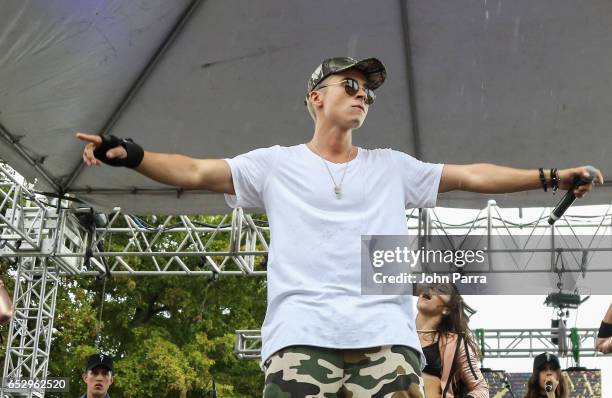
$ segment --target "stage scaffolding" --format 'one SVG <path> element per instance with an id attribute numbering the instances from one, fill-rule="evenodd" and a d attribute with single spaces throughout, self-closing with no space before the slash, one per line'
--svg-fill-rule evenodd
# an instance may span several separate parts
<path id="1" fill-rule="evenodd" d="M 16 281 L 13 298 L 16 312 L 9 326 L 3 377 L 24 379 L 43 378 L 47 373 L 58 282 L 59 278 L 112 275 L 152 276 L 173 275 L 215 277 L 221 275 L 265 277 L 270 234 L 266 218 L 245 213 L 242 209 L 236 209 L 224 216 L 213 217 L 173 216 L 141 216 L 125 214 L 118 208 L 107 214 L 96 213 L 76 198 L 65 197 L 59 198 L 37 192 L 8 166 L 0 163 L 0 257 L 12 264 Z M 612 265 L 591 267 L 594 258 L 611 252 L 612 204 L 597 206 L 596 213 L 577 216 L 565 216 L 553 228 L 546 223 L 550 209 L 502 209 L 491 200 L 484 209 L 469 211 L 464 221 L 456 222 L 456 209 L 413 209 L 406 213 L 408 228 L 426 246 L 426 237 L 435 234 L 458 235 L 480 235 L 489 240 L 494 236 L 506 235 L 515 247 L 496 249 L 487 244 L 490 253 L 533 254 L 520 264 L 512 260 L 508 270 L 559 272 L 557 265 L 560 256 L 565 258 L 564 271 L 571 270 L 582 272 L 612 271 Z M 488 331 L 484 335 L 492 356 L 530 355 L 541 348 L 531 345 L 528 351 L 511 344 L 500 345 L 505 339 L 544 341 L 547 331 Z M 240 358 L 258 357 L 259 331 L 238 331 L 236 350 Z M 585 341 L 593 338 L 593 330 L 582 330 L 579 337 Z M 29 391 L 22 396 L 43 397 L 45 392 Z M 547 255 L 547 261 L 532 261 L 534 255 Z M 220 239 L 227 243 L 221 248 L 212 245 Z M 537 245 L 543 241 L 547 242 L 544 248 Z M 569 247 L 567 237 L 574 237 Z M 194 256 L 199 261 L 185 261 Z M 581 355 L 591 355 L 587 348 Z M 138 256 L 142 261 L 131 261 Z M 452 215 L 453 222 L 446 221 Z"/>
<path id="2" fill-rule="evenodd" d="M 572 355 L 571 345 L 562 339 L 562 343 L 558 345 L 552 343 L 552 338 L 559 338 L 559 329 L 483 329 L 475 331 L 475 338 L 483 355 L 483 360 L 490 358 L 531 358 L 543 352 L 557 353 L 561 357 L 567 357 Z M 236 330 L 236 338 L 235 351 L 240 359 L 261 359 L 261 334 L 259 330 Z M 569 332 L 574 332 L 580 343 L 580 357 L 593 357 L 603 355 L 594 349 L 598 328 L 575 328 L 567 331 L 565 340 L 569 340 Z M 482 341 L 477 335 L 482 332 Z"/>

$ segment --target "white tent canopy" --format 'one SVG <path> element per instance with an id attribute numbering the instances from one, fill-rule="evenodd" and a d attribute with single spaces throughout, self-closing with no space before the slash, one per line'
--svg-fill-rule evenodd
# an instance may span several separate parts
<path id="1" fill-rule="evenodd" d="M 127 213 L 207 213 L 228 212 L 221 194 L 183 191 L 161 185 L 122 168 L 85 168 L 81 161 L 82 144 L 73 137 L 77 130 L 132 138 L 149 150 L 178 153 L 204 158 L 230 157 L 263 146 L 296 144 L 310 140 L 313 127 L 303 103 L 307 78 L 321 59 L 333 56 L 378 57 L 387 65 L 388 75 L 363 127 L 354 133 L 354 142 L 363 147 L 393 147 L 426 161 L 448 163 L 490 162 L 517 167 L 566 167 L 593 163 L 606 174 L 612 173 L 610 150 L 612 118 L 612 3 L 606 0 L 591 0 L 578 3 L 569 0 L 417 1 L 314 0 L 310 1 L 152 0 L 122 1 L 31 0 L 2 2 L 0 19 L 0 157 L 26 177 L 36 178 L 39 190 L 71 193 L 103 210 L 119 205 Z M 551 206 L 558 199 L 539 191 L 493 197 L 504 207 Z M 482 208 L 490 197 L 459 192 L 441 195 L 439 206 Z M 607 184 L 579 203 L 610 203 L 611 184 Z"/>

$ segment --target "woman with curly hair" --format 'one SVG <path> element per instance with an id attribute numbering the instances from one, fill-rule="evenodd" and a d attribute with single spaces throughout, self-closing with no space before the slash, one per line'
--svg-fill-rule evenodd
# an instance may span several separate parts
<path id="1" fill-rule="evenodd" d="M 418 312 L 416 320 L 417 330 L 427 363 L 423 371 L 426 398 L 452 398 L 466 395 L 475 398 L 489 398 L 489 390 L 487 382 L 480 370 L 478 364 L 479 356 L 477 347 L 468 325 L 469 318 L 475 311 L 465 303 L 454 284 L 432 284 L 420 286 L 417 307 Z"/>
<path id="2" fill-rule="evenodd" d="M 558 358 L 554 355 L 549 353 L 542 353 L 534 358 L 533 372 L 528 381 L 527 386 L 528 390 L 524 398 L 569 398 L 569 381 L 567 376 L 562 372 Z"/>

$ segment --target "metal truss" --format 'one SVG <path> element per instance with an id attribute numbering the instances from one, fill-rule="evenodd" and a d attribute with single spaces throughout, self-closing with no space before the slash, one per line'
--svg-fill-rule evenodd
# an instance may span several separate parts
<path id="1" fill-rule="evenodd" d="M 56 298 L 59 281 L 57 266 L 48 263 L 48 259 L 44 258 L 29 257 L 21 259 L 16 280 L 14 296 L 15 313 L 11 321 L 7 340 L 6 355 L 3 373 L 4 384 L 0 387 L 0 396 L 4 397 L 6 392 L 12 396 L 43 397 L 45 392 L 41 390 L 13 390 L 7 386 L 9 381 L 34 379 L 39 380 L 46 379 L 51 345 Z"/>
<path id="2" fill-rule="evenodd" d="M 26 255 L 17 257 L 7 257 L 18 265 L 13 300 L 15 310 L 10 324 L 6 347 L 6 352 L 0 396 L 11 396 L 44 397 L 44 391 L 34 389 L 15 391 L 7 387 L 8 380 L 46 379 L 47 373 L 60 268 L 68 269 L 74 259 L 68 259 L 36 256 L 28 253 L 44 252 L 59 253 L 70 251 L 74 243 L 78 246 L 78 236 L 65 233 L 67 219 L 63 210 L 52 207 L 38 199 L 28 188 L 17 181 L 18 177 L 7 170 L 0 174 L 0 216 L 1 238 L 0 253 L 5 254 L 20 253 Z M 64 240 L 58 239 L 60 234 L 64 235 Z"/>
<path id="3" fill-rule="evenodd" d="M 506 209 L 498 207 L 492 199 L 483 210 L 468 210 L 462 209 L 460 214 L 456 209 L 443 208 L 414 210 L 408 217 L 409 228 L 420 239 L 420 245 L 427 249 L 428 239 L 433 236 L 442 236 L 449 239 L 449 248 L 457 249 L 466 242 L 473 245 L 478 239 L 488 259 L 488 272 L 521 272 L 577 272 L 583 275 L 588 272 L 612 272 L 612 204 L 591 207 L 588 214 L 572 215 L 571 210 L 552 227 L 547 221 L 551 208 L 515 209 Z M 456 218 L 464 218 L 464 222 L 457 222 Z M 412 215 L 418 211 L 418 215 Z"/>
<path id="4" fill-rule="evenodd" d="M 208 217 L 201 220 L 183 215 L 179 216 L 166 216 L 158 222 L 154 216 L 154 225 L 143 218 L 118 212 L 113 213 L 106 225 L 95 228 L 92 241 L 90 261 L 97 268 L 97 272 L 107 266 L 110 273 L 117 275 L 231 275 L 264 276 L 268 250 L 269 230 L 267 220 L 259 220 L 239 209 L 235 209 L 232 213 L 221 217 Z M 145 257 L 149 261 L 141 260 L 136 267 L 130 257 Z M 215 247 L 220 238 L 225 243 L 224 247 Z M 108 245 L 104 246 L 105 242 L 116 242 L 114 246 Z M 90 270 L 85 269 L 80 274 L 91 274 Z"/>
<path id="5" fill-rule="evenodd" d="M 594 357 L 604 355 L 595 350 L 595 346 L 598 332 L 598 328 L 584 328 L 560 329 L 552 328 L 550 329 L 488 329 L 484 331 L 485 358 L 519 358 L 532 357 L 543 352 L 556 352 L 562 357 L 571 356 L 572 348 L 579 349 L 580 357 Z M 574 333 L 580 343 L 574 348 L 570 341 L 570 333 Z M 558 344 L 553 344 L 552 339 L 558 339 Z"/>
<path id="6" fill-rule="evenodd" d="M 236 330 L 236 341 L 234 350 L 239 359 L 261 359 L 261 353 L 262 343 L 260 330 Z"/>
<path id="7" fill-rule="evenodd" d="M 74 275 L 96 275 L 107 272 L 118 275 L 212 275 L 216 274 L 264 276 L 269 240 L 269 228 L 266 220 L 259 220 L 239 209 L 221 217 L 196 218 L 187 216 L 141 217 L 123 214 L 118 210 L 109 215 L 95 214 L 88 208 L 71 209 L 63 213 L 63 219 L 58 219 L 58 212 L 53 207 L 40 205 L 27 207 L 15 211 L 8 209 L 0 218 L 5 227 L 0 238 L 4 247 L 0 256 L 13 258 L 31 256 L 51 258 L 59 264 L 62 273 Z M 526 222 L 504 214 L 518 209 L 502 209 L 491 203 L 484 209 L 474 211 L 475 217 L 462 224 L 453 224 L 443 221 L 454 209 L 415 209 L 407 214 L 407 222 L 412 235 L 427 248 L 427 238 L 433 236 L 480 238 L 494 267 L 488 272 L 554 272 L 561 258 L 565 271 L 593 272 L 612 271 L 609 259 L 612 252 L 612 216 L 610 205 L 600 206 L 600 214 L 580 217 L 566 217 L 552 228 L 545 221 L 548 209 L 536 209 L 541 214 Z M 58 238 L 62 243 L 57 248 L 53 245 L 42 245 L 42 235 L 51 233 L 55 227 L 60 228 Z M 456 248 L 464 242 L 449 239 L 449 244 Z M 224 247 L 212 246 L 220 239 L 225 242 Z"/>
<path id="8" fill-rule="evenodd" d="M 568 334 L 559 333 L 559 329 L 487 329 L 482 331 L 484 347 L 483 359 L 492 358 L 530 358 L 543 352 L 556 352 L 562 357 L 571 356 L 572 348 L 568 342 L 569 338 Z M 259 330 L 236 330 L 235 352 L 240 359 L 261 359 L 261 335 Z M 603 355 L 594 350 L 598 329 L 578 328 L 566 331 L 574 331 L 579 341 L 580 351 L 580 357 L 593 357 Z M 552 343 L 552 338 L 559 338 L 560 343 L 557 345 Z"/>

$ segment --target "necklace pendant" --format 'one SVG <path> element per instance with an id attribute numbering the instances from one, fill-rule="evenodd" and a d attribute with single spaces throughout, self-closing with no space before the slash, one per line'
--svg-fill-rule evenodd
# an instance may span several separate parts
<path id="1" fill-rule="evenodd" d="M 341 188 L 337 186 L 335 188 L 334 186 L 334 191 L 337 198 L 337 199 L 341 199 L 342 195 L 341 190 Z"/>

